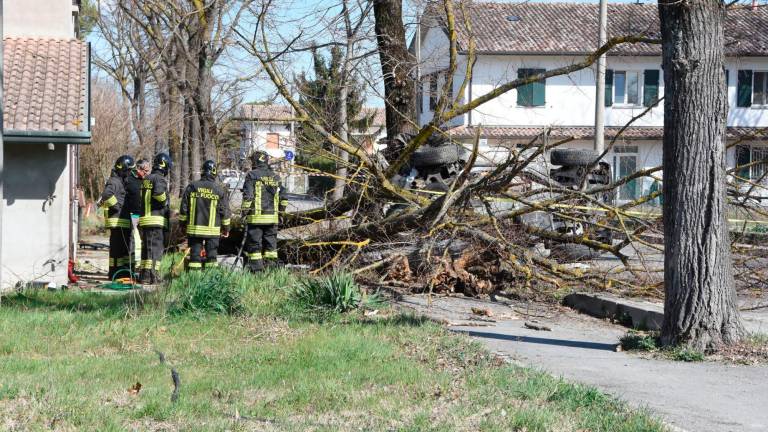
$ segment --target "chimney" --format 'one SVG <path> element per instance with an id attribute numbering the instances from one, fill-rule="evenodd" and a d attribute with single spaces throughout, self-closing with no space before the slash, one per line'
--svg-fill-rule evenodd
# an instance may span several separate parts
<path id="1" fill-rule="evenodd" d="M 753 10 L 756 10 L 757 8 L 757 0 L 752 0 L 752 5 L 751 9 Z"/>

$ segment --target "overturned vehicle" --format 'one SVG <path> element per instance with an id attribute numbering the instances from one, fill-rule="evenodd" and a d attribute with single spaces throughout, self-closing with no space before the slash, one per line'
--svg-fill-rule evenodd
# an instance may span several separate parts
<path id="1" fill-rule="evenodd" d="M 590 237 L 604 244 L 612 244 L 612 231 L 598 223 L 605 210 L 599 206 L 614 206 L 615 192 L 609 188 L 612 178 L 611 165 L 599 160 L 600 155 L 595 151 L 565 148 L 554 148 L 549 153 L 549 160 L 542 154 L 531 159 L 520 172 L 520 182 L 513 182 L 510 188 L 536 189 L 540 192 L 532 195 L 533 201 L 529 203 L 511 200 L 492 200 L 491 210 L 501 212 L 526 206 L 535 208 L 536 201 L 557 199 L 557 192 L 549 192 L 551 185 L 584 193 L 584 199 L 574 204 L 572 199 L 568 205 L 570 213 L 580 216 L 567 218 L 553 212 L 535 210 L 516 217 L 517 222 L 541 234 L 544 251 L 564 260 L 576 261 L 597 258 L 601 252 L 583 244 L 563 242 L 562 238 L 575 237 Z M 466 147 L 434 134 L 424 145 L 414 151 L 408 163 L 392 180 L 395 184 L 406 189 L 434 194 L 448 191 L 456 178 L 466 167 L 471 159 L 472 152 Z M 513 158 L 520 160 L 528 159 L 535 149 L 528 149 L 516 154 L 509 150 L 498 148 L 480 148 L 470 172 L 474 176 L 481 176 Z M 488 208 L 480 201 L 471 203 L 476 212 L 486 212 Z M 387 211 L 388 216 L 406 207 L 402 204 L 393 204 Z M 560 234 L 548 237 L 547 232 Z M 410 137 L 399 138 L 405 143 Z M 595 194 L 597 189 L 606 191 Z M 585 220 L 591 223 L 585 223 L 577 220 Z"/>

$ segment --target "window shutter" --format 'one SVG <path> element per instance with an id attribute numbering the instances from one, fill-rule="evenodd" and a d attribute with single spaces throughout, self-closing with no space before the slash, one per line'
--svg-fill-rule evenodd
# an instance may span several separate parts
<path id="1" fill-rule="evenodd" d="M 608 107 L 612 106 L 613 102 L 613 69 L 607 69 L 605 75 L 605 93 L 604 98 L 605 102 L 605 106 Z"/>
<path id="2" fill-rule="evenodd" d="M 545 106 L 545 97 L 546 89 L 545 80 L 543 79 L 517 88 L 517 105 L 530 107 L 533 106 Z M 547 70 L 543 69 L 526 69 L 522 68 L 518 70 L 518 78 L 525 78 L 532 75 L 542 74 Z"/>
<path id="3" fill-rule="evenodd" d="M 660 75 L 658 70 L 654 69 L 650 70 L 644 70 L 643 106 L 650 107 L 657 102 L 659 93 L 659 79 Z"/>
<path id="4" fill-rule="evenodd" d="M 750 147 L 743 145 L 737 145 L 735 151 L 736 166 L 739 167 L 747 165 L 751 162 Z M 750 167 L 746 166 L 746 167 L 737 169 L 737 176 L 741 179 L 750 179 Z"/>
<path id="5" fill-rule="evenodd" d="M 737 78 L 737 107 L 750 107 L 752 98 L 752 70 L 739 70 Z"/>

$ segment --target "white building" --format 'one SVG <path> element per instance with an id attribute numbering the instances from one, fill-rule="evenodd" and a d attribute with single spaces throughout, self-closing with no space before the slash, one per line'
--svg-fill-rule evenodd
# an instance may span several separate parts
<path id="1" fill-rule="evenodd" d="M 60 286 L 68 283 L 68 263 L 75 260 L 78 222 L 78 157 L 77 144 L 90 144 L 90 50 L 88 44 L 77 39 L 78 0 L 4 0 L 4 32 L 3 119 L 4 165 L 2 171 L 2 256 L 0 262 L 2 269 L 2 289 L 31 283 Z"/>
<path id="2" fill-rule="evenodd" d="M 353 128 L 351 135 L 358 145 L 362 146 L 369 155 L 381 149 L 379 141 L 386 137 L 386 120 L 384 108 L 370 107 L 363 107 L 360 113 L 358 121 L 364 120 L 367 127 L 360 129 Z"/>
<path id="3" fill-rule="evenodd" d="M 513 4 L 473 3 L 468 8 L 477 49 L 477 58 L 470 81 L 461 97 L 462 102 L 471 101 L 518 77 L 575 64 L 597 48 L 598 4 L 513 2 Z M 474 138 L 477 127 L 481 127 L 481 147 L 497 146 L 511 147 L 526 144 L 545 132 L 550 143 L 570 137 L 577 138 L 564 147 L 592 149 L 595 102 L 595 68 L 588 68 L 514 89 L 443 125 L 456 140 L 468 141 Z M 631 119 L 649 110 L 622 133 L 606 157 L 618 178 L 644 168 L 659 166 L 662 162 L 663 102 L 652 107 L 664 94 L 661 46 L 656 44 L 623 44 L 608 52 L 605 102 L 606 146 Z M 762 129 L 768 125 L 768 7 L 729 9 L 726 27 L 726 75 L 730 108 L 728 119 L 728 140 L 741 139 L 740 145 L 728 149 L 728 165 L 734 167 L 738 153 L 739 165 L 768 157 L 767 134 Z M 449 43 L 445 25 L 438 8 L 427 8 L 422 21 L 419 41 L 413 41 L 411 47 L 418 50 L 421 68 L 419 123 L 424 124 L 431 120 L 437 96 L 445 80 Z M 610 4 L 607 36 L 638 35 L 659 38 L 658 10 L 656 4 Z M 453 94 L 457 93 L 463 80 L 469 36 L 461 25 L 458 34 L 459 62 L 453 83 Z M 646 178 L 622 188 L 619 199 L 627 200 L 648 192 L 653 180 Z M 766 164 L 755 164 L 741 173 L 745 177 L 760 178 L 766 170 Z M 465 18 L 457 11 L 457 23 Z"/>
<path id="4" fill-rule="evenodd" d="M 304 193 L 308 187 L 306 177 L 297 172 L 294 167 L 294 163 L 296 152 L 296 129 L 295 114 L 291 106 L 276 104 L 245 104 L 240 107 L 241 137 L 241 157 L 246 158 L 255 150 L 264 151 L 269 154 L 274 163 L 276 171 L 282 176 L 285 188 L 292 193 Z"/>

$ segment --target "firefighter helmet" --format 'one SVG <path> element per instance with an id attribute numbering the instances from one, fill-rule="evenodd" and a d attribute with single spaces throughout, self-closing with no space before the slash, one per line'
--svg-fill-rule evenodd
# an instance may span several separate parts
<path id="1" fill-rule="evenodd" d="M 267 165 L 269 161 L 269 155 L 263 151 L 258 150 L 253 152 L 251 156 L 252 164 L 252 168 L 259 166 Z"/>
<path id="2" fill-rule="evenodd" d="M 116 161 L 114 165 L 114 170 L 121 176 L 126 176 L 135 166 L 134 158 L 129 155 L 121 155 Z"/>
<path id="3" fill-rule="evenodd" d="M 202 168 L 202 173 L 205 177 L 207 175 L 211 176 L 215 176 L 217 175 L 217 171 L 216 164 L 213 160 L 207 160 L 203 163 Z"/>
<path id="4" fill-rule="evenodd" d="M 172 166 L 172 162 L 170 157 L 167 153 L 161 152 L 156 155 L 153 160 L 153 165 L 152 169 L 155 170 L 160 171 L 163 175 L 167 175 Z"/>

